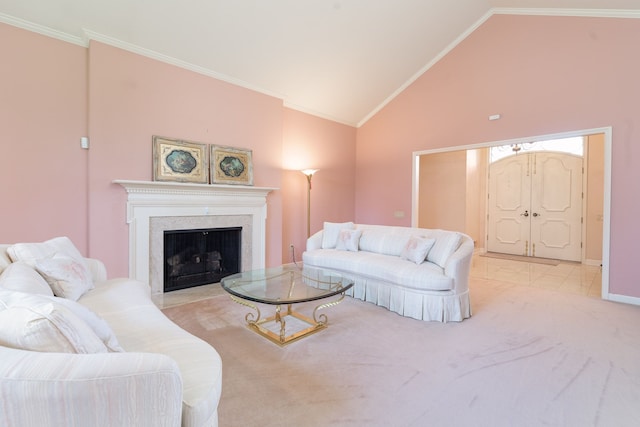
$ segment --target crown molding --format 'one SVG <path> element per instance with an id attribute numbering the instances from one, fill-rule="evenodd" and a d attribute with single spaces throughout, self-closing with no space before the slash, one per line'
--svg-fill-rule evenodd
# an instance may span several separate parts
<path id="1" fill-rule="evenodd" d="M 38 24 L 33 23 L 25 20 L 1 13 L 0 14 L 0 22 L 16 27 L 20 28 L 43 35 L 80 46 L 87 47 L 88 45 L 82 37 L 79 37 Z"/>
<path id="2" fill-rule="evenodd" d="M 545 16 L 587 17 L 608 18 L 640 18 L 640 10 L 608 9 L 571 9 L 549 8 L 495 8 L 491 10 L 491 14 L 500 15 L 522 15 Z"/>

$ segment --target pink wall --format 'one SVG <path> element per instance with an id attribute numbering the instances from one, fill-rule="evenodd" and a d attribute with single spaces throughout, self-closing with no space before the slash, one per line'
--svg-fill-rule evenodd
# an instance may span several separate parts
<path id="1" fill-rule="evenodd" d="M 637 105 L 640 98 L 640 61 L 637 44 L 640 39 L 640 19 L 616 19 L 496 15 L 491 18 L 357 131 L 356 221 L 410 225 L 410 215 L 400 222 L 391 215 L 394 210 L 411 211 L 411 163 L 413 151 L 456 146 L 609 126 L 613 128 L 612 153 L 612 183 L 610 269 L 610 293 L 640 298 L 640 285 L 637 279 L 637 243 L 640 239 L 640 198 L 637 184 L 640 180 L 640 147 L 637 130 L 640 126 L 640 110 Z M 488 121 L 490 114 L 502 114 L 501 120 Z"/>
<path id="2" fill-rule="evenodd" d="M 126 193 L 122 187 L 111 182 L 115 179 L 152 180 L 152 135 L 158 135 L 206 143 L 211 143 L 253 149 L 254 182 L 256 186 L 281 188 L 282 181 L 282 101 L 199 74 L 93 41 L 90 46 L 89 75 L 89 131 L 91 139 L 90 162 L 89 235 L 91 256 L 104 260 L 111 275 L 126 275 L 128 271 L 128 226 L 125 220 Z M 268 196 L 267 242 L 267 265 L 281 264 L 281 226 L 282 222 L 281 191 L 275 191 Z"/>
<path id="3" fill-rule="evenodd" d="M 306 186 L 296 169 L 311 166 L 322 170 L 314 177 L 312 231 L 318 230 L 324 220 L 410 225 L 412 151 L 609 126 L 613 126 L 610 292 L 639 298 L 635 264 L 635 247 L 640 237 L 640 202 L 636 183 L 640 181 L 638 134 L 640 86 L 637 82 L 640 67 L 636 44 L 640 37 L 640 21 L 632 19 L 506 16 L 495 15 L 358 130 L 283 108 L 280 100 L 94 42 L 87 49 L 0 24 L 0 54 L 5 66 L 0 68 L 0 133 L 8 158 L 0 172 L 3 186 L 2 241 L 35 241 L 66 233 L 87 254 L 105 259 L 111 276 L 128 274 L 124 190 L 110 182 L 114 179 L 151 179 L 151 136 L 157 134 L 203 142 L 247 147 L 254 150 L 255 185 L 282 188 L 269 197 L 267 264 L 274 265 L 288 259 L 288 243 L 295 243 L 299 254 L 304 246 L 306 211 Z M 78 140 L 83 134 L 91 137 L 91 150 L 80 150 Z M 488 114 L 502 114 L 499 121 L 487 121 Z M 395 218 L 394 211 L 406 212 L 405 218 Z M 304 161 L 296 165 L 296 155 Z"/>
<path id="4" fill-rule="evenodd" d="M 0 178 L 7 184 L 3 189 L 2 242 L 37 241 L 64 234 L 72 238 L 85 255 L 103 259 L 111 277 L 128 275 L 128 228 L 125 217 L 126 193 L 122 187 L 111 182 L 115 179 L 152 180 L 152 136 L 157 135 L 253 149 L 254 185 L 279 188 L 268 196 L 267 240 L 266 262 L 270 267 L 289 260 L 289 243 L 294 243 L 299 257 L 304 249 L 306 237 L 306 180 L 298 170 L 304 167 L 316 167 L 322 169 L 314 179 L 313 231 L 320 229 L 324 220 L 339 221 L 354 219 L 355 128 L 284 108 L 281 100 L 96 42 L 87 49 L 0 23 L 0 53 L 4 62 L 12 67 L 2 67 L 0 110 L 2 145 L 10 154 L 0 172 Z M 90 136 L 90 150 L 81 150 L 79 140 L 84 135 Z"/>
<path id="5" fill-rule="evenodd" d="M 353 201 L 355 169 L 354 171 L 356 129 L 294 110 L 284 109 L 283 162 L 283 260 L 290 263 L 289 245 L 294 243 L 296 259 L 300 259 L 306 245 L 307 231 L 307 179 L 299 170 L 310 168 L 319 170 L 312 178 L 310 234 L 322 229 L 324 221 L 336 222 L 353 221 L 355 213 L 355 207 Z"/>
<path id="6" fill-rule="evenodd" d="M 0 229 L 0 241 L 4 243 L 38 241 L 65 234 L 75 241 L 80 250 L 87 253 L 87 151 L 80 149 L 80 137 L 86 134 L 86 68 L 87 54 L 85 48 L 5 25 L 0 24 L 0 136 L 3 163 L 0 172 L 2 203 Z"/>

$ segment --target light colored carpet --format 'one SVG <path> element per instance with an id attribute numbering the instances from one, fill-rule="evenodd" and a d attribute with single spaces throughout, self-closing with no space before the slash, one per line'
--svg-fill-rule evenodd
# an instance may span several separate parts
<path id="1" fill-rule="evenodd" d="M 329 318 L 329 328 L 282 348 L 244 327 L 244 315 L 250 310 L 233 302 L 225 295 L 163 310 L 176 323 L 212 344 L 221 355 L 223 362 L 223 389 L 219 409 L 219 426 L 398 426 L 640 426 L 640 307 L 603 301 L 595 298 L 478 279 L 472 279 L 471 295 L 474 316 L 460 323 L 424 322 L 402 317 L 372 304 L 348 298 L 341 304 L 325 311 Z M 262 315 L 272 314 L 266 305 Z"/>

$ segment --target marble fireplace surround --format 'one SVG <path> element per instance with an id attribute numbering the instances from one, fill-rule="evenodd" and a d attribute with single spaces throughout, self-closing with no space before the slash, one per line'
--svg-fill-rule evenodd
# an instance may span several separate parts
<path id="1" fill-rule="evenodd" d="M 267 204 L 266 197 L 274 188 L 232 185 L 213 185 L 184 183 L 117 180 L 113 182 L 124 187 L 127 193 L 126 219 L 129 226 L 129 276 L 150 284 L 152 295 L 164 293 L 163 276 L 164 250 L 164 231 L 227 227 L 242 227 L 241 258 L 241 271 L 264 268 L 265 264 Z"/>

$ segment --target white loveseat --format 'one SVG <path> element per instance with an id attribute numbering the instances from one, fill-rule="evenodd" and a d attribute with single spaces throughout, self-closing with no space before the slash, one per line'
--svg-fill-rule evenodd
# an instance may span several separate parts
<path id="1" fill-rule="evenodd" d="M 310 271 L 320 268 L 334 270 L 354 281 L 354 285 L 346 294 L 382 306 L 401 315 L 421 320 L 438 321 L 461 321 L 471 316 L 468 281 L 474 244 L 470 237 L 462 233 L 452 231 L 392 226 L 324 222 L 324 229 L 309 237 L 303 257 L 304 268 Z"/>
<path id="2" fill-rule="evenodd" d="M 130 279 L 107 279 L 105 267 L 99 260 L 83 258 L 68 238 L 63 237 L 36 244 L 0 245 L 0 425 L 5 426 L 181 426 L 218 426 L 217 408 L 221 392 L 221 359 L 213 347 L 174 324 L 152 303 L 149 285 Z"/>

